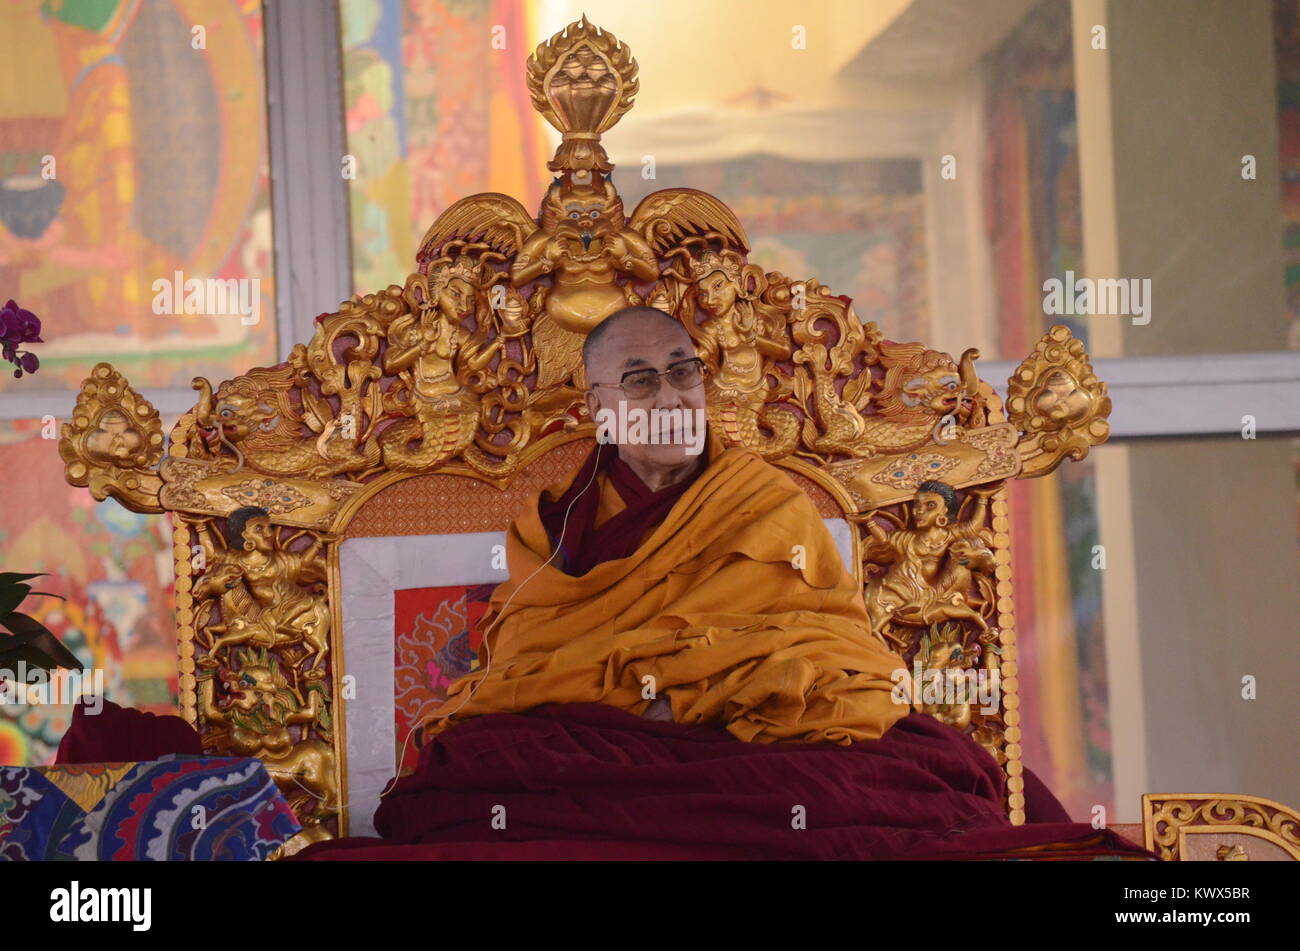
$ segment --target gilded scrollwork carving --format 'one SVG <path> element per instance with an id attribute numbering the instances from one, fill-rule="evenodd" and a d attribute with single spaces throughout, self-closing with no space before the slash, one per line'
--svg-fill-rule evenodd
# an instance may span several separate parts
<path id="1" fill-rule="evenodd" d="M 1300 860 L 1300 814 L 1276 801 L 1254 796 L 1224 796 L 1208 794 L 1146 794 L 1142 799 L 1146 847 L 1154 851 L 1164 860 L 1179 860 L 1183 858 L 1181 847 L 1186 835 L 1218 830 L 1256 836 L 1267 840 L 1295 860 Z"/>

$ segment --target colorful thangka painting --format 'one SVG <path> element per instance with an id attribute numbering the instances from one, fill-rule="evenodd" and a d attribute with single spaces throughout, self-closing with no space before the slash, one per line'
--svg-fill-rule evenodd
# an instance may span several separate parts
<path id="1" fill-rule="evenodd" d="M 11 0 L 0 5 L 0 219 L 0 289 L 44 320 L 40 373 L 18 380 L 0 372 L 0 391 L 75 390 L 91 364 L 108 359 L 138 387 L 187 386 L 195 374 L 223 380 L 248 367 L 274 363 L 276 347 L 260 0 Z"/>
<path id="2" fill-rule="evenodd" d="M 1113 814 L 1114 796 L 1100 573 L 1095 562 L 1099 537 L 1094 459 L 1060 468 L 1053 478 L 1010 483 L 1012 549 L 1021 675 L 1023 756 L 1026 764 L 1040 774 L 1074 817 L 1089 816 L 1098 804 Z M 1043 314 L 1041 286 L 1046 279 L 1082 269 L 1082 224 L 1069 6 L 1041 2 L 986 59 L 986 225 L 993 262 L 998 320 L 998 354 L 1004 359 L 1022 360 L 1052 323 L 1067 323 L 1075 336 L 1087 342 L 1086 322 Z"/>
<path id="3" fill-rule="evenodd" d="M 30 598 L 21 608 L 50 629 L 92 673 L 98 671 L 106 698 L 120 704 L 160 713 L 176 713 L 177 663 L 174 618 L 174 576 L 169 518 L 131 513 L 112 499 L 97 504 L 86 489 L 67 485 L 57 447 L 57 426 L 39 421 L 0 422 L 0 471 L 22 473 L 22 477 L 6 480 L 0 515 L 0 570 L 50 573 L 38 581 L 36 590 L 52 592 L 65 598 Z M 44 765 L 52 762 L 59 743 L 71 720 L 71 702 L 40 704 L 0 704 L 0 765 Z M 175 419 L 163 419 L 164 429 L 170 431 Z"/>
<path id="4" fill-rule="evenodd" d="M 1274 0 L 1274 34 L 1276 53 L 1278 122 L 1283 234 L 1286 262 L 1285 278 L 1287 291 L 1288 345 L 1290 349 L 1300 349 L 1300 0 Z"/>
<path id="5" fill-rule="evenodd" d="M 1300 350 L 1300 0 L 1274 0 L 1274 33 L 1276 52 L 1278 103 L 1279 163 L 1281 178 L 1281 193 L 1288 331 L 1287 344 L 1289 349 Z M 1300 549 L 1300 440 L 1295 440 L 1295 474 L 1297 493 L 1297 542 Z"/>
<path id="6" fill-rule="evenodd" d="M 548 180 L 545 164 L 548 157 L 541 120 L 531 107 L 521 66 L 532 48 L 527 4 L 504 0 L 341 0 L 347 146 L 352 160 L 350 190 L 354 286 L 359 293 L 375 291 L 412 272 L 419 240 L 438 215 L 458 199 L 483 191 L 505 192 L 535 210 Z"/>

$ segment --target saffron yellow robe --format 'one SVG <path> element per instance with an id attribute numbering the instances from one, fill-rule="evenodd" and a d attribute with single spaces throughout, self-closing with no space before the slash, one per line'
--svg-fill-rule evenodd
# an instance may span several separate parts
<path id="1" fill-rule="evenodd" d="M 546 563 L 552 548 L 534 496 L 509 531 L 507 550 L 510 579 L 496 588 L 480 627 L 487 635 L 479 653 L 480 669 L 455 682 L 427 736 L 474 715 L 522 711 L 548 702 L 601 702 L 640 715 L 651 701 L 646 684 L 667 695 L 678 723 L 720 723 L 741 740 L 755 742 L 791 741 L 848 743 L 877 738 L 912 709 L 893 699 L 894 674 L 905 665 L 870 628 L 860 587 L 850 574 L 811 500 L 789 477 L 748 450 L 711 444 L 710 463 L 630 557 L 604 562 L 575 578 Z M 558 499 L 573 480 L 545 491 Z"/>

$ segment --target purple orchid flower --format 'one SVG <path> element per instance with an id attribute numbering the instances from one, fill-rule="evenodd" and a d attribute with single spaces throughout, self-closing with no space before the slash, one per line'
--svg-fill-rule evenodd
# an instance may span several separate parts
<path id="1" fill-rule="evenodd" d="M 15 378 L 21 378 L 24 372 L 34 373 L 39 366 L 39 360 L 35 354 L 30 351 L 21 351 L 17 349 L 19 344 L 44 342 L 40 336 L 41 322 L 32 312 L 19 307 L 15 301 L 11 299 L 0 310 L 0 357 L 16 366 L 14 373 Z"/>
<path id="2" fill-rule="evenodd" d="M 11 298 L 3 309 L 5 329 L 3 336 L 7 337 L 16 342 L 43 342 L 40 336 L 41 323 L 34 313 L 19 307 Z"/>

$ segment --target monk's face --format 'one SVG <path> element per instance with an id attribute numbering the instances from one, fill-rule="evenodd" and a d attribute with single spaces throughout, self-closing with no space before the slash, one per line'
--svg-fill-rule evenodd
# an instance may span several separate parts
<path id="1" fill-rule="evenodd" d="M 705 388 L 702 382 L 688 389 L 678 390 L 663 376 L 655 394 L 635 399 L 616 386 L 591 386 L 586 395 L 587 406 L 594 420 L 599 420 L 602 410 L 630 420 L 637 411 L 648 417 L 655 410 L 679 410 L 684 412 L 658 416 L 663 422 L 657 442 L 637 437 L 637 431 L 629 424 L 626 433 L 610 429 L 621 459 L 635 470 L 672 471 L 699 459 L 707 430 L 705 415 Z M 628 372 L 651 369 L 662 372 L 697 356 L 692 341 L 683 327 L 663 321 L 644 321 L 628 320 L 611 329 L 586 364 L 587 379 L 593 383 L 620 383 Z M 688 429 L 682 430 L 676 420 L 688 416 Z"/>

